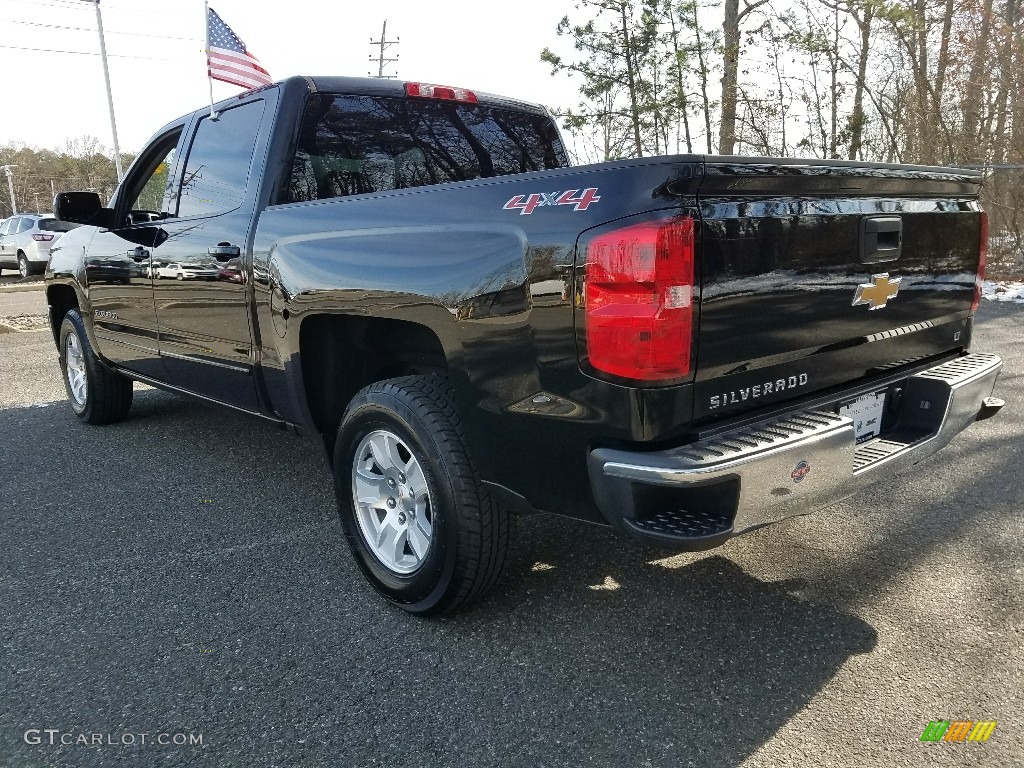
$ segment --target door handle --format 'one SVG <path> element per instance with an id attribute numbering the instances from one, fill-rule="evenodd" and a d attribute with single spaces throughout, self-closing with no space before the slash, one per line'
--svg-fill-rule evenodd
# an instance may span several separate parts
<path id="1" fill-rule="evenodd" d="M 219 261 L 225 261 L 240 256 L 241 251 L 239 246 L 235 246 L 225 242 L 222 242 L 215 246 L 208 248 L 208 254 L 214 257 Z"/>
<path id="2" fill-rule="evenodd" d="M 865 217 L 861 222 L 860 243 L 860 258 L 862 264 L 872 264 L 898 260 L 901 254 L 902 240 L 902 220 L 900 216 Z"/>
<path id="3" fill-rule="evenodd" d="M 150 257 L 150 251 L 139 246 L 132 250 L 127 252 L 127 254 L 133 261 L 140 262 Z"/>

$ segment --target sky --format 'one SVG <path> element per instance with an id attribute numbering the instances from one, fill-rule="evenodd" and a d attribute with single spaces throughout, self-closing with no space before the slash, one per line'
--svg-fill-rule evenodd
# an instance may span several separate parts
<path id="1" fill-rule="evenodd" d="M 211 5 L 276 80 L 297 74 L 365 76 L 372 67 L 370 39 L 379 40 L 385 18 L 389 40 L 400 39 L 386 54 L 400 59 L 385 71 L 402 79 L 463 87 L 556 106 L 576 105 L 577 85 L 563 74 L 553 77 L 538 56 L 545 45 L 569 54 L 572 49 L 554 33 L 560 17 L 573 14 L 572 0 L 520 0 L 515 4 L 457 0 L 375 0 L 367 1 L 287 0 L 275 3 L 250 0 L 211 0 Z M 46 149 L 63 148 L 65 140 L 92 135 L 109 149 L 113 144 L 100 56 L 95 4 L 87 0 L 0 0 L 3 34 L 0 44 L 0 68 L 9 83 L 34 84 L 39 87 L 10 88 L 0 126 L 0 144 L 12 141 Z M 137 152 L 164 123 L 209 103 L 209 87 L 206 75 L 204 9 L 202 0 L 100 0 L 120 147 L 123 152 Z M 214 100 L 225 99 L 241 91 L 238 87 L 214 81 Z"/>

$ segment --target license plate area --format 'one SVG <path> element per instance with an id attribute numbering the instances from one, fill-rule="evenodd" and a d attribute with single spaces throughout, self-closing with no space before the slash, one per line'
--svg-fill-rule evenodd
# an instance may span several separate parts
<path id="1" fill-rule="evenodd" d="M 840 415 L 847 416 L 853 420 L 857 445 L 865 442 L 879 435 L 882 428 L 882 422 L 885 408 L 886 390 L 866 394 L 839 404 L 837 411 Z"/>

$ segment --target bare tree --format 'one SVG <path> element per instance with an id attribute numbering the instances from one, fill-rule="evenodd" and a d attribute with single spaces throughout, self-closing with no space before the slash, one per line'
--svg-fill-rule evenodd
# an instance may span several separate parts
<path id="1" fill-rule="evenodd" d="M 724 0 L 724 14 L 722 32 L 722 48 L 723 66 L 721 98 L 721 120 L 719 136 L 719 154 L 729 155 L 734 153 L 737 98 L 737 80 L 741 47 L 740 30 L 743 20 L 756 10 L 767 4 L 769 0 L 743 0 L 743 10 L 739 8 L 740 0 Z"/>
<path id="2" fill-rule="evenodd" d="M 852 111 L 848 123 L 850 137 L 848 159 L 853 160 L 861 159 L 865 119 L 864 98 L 866 87 L 867 70 L 871 49 L 871 36 L 874 7 L 873 0 L 864 0 L 859 3 L 853 2 L 846 6 L 846 11 L 855 22 L 859 34 L 858 38 L 857 63 Z"/>
<path id="3" fill-rule="evenodd" d="M 653 22 L 645 18 L 634 0 L 579 0 L 576 7 L 593 15 L 581 24 L 572 24 L 567 16 L 561 20 L 556 30 L 557 34 L 572 37 L 574 48 L 583 55 L 575 61 L 567 61 L 547 47 L 541 52 L 541 60 L 550 65 L 552 74 L 564 73 L 581 77 L 580 93 L 586 100 L 576 118 L 586 123 L 592 103 L 604 103 L 611 92 L 621 93 L 626 101 L 625 110 L 633 140 L 632 155 L 644 155 L 646 120 L 653 117 L 654 104 L 651 100 L 652 79 L 649 70 L 652 54 L 656 46 Z M 657 0 L 644 0 L 648 4 Z"/>

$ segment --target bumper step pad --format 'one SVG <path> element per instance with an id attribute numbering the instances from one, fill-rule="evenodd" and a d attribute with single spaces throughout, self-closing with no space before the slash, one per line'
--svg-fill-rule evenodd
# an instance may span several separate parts
<path id="1" fill-rule="evenodd" d="M 625 525 L 638 534 L 646 534 L 646 537 L 664 537 L 666 544 L 674 543 L 681 539 L 714 546 L 718 539 L 724 540 L 730 537 L 733 531 L 731 515 L 712 512 L 679 509 L 655 513 L 650 517 L 634 520 L 624 520 Z"/>

